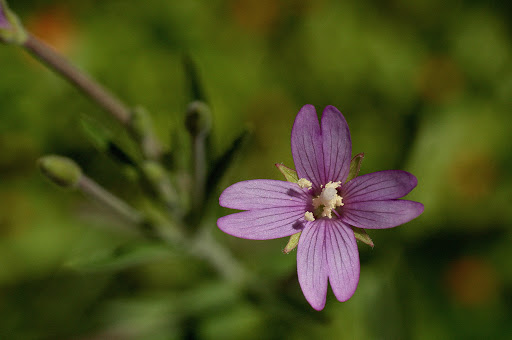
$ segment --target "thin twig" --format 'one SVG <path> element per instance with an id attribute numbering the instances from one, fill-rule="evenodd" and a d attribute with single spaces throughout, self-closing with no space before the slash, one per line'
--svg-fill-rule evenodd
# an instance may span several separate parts
<path id="1" fill-rule="evenodd" d="M 31 34 L 28 34 L 28 37 L 23 46 L 32 54 L 59 74 L 64 78 L 84 92 L 90 98 L 97 103 L 123 125 L 129 127 L 131 120 L 131 110 L 126 106 L 116 97 L 110 92 L 87 75 L 82 71 L 78 69 L 63 57 L 57 53 L 49 46 Z"/>
<path id="2" fill-rule="evenodd" d="M 82 175 L 77 185 L 77 188 L 94 199 L 107 206 L 131 222 L 136 225 L 142 225 L 145 220 L 144 216 L 138 211 L 116 196 L 109 192 L 87 176 Z"/>

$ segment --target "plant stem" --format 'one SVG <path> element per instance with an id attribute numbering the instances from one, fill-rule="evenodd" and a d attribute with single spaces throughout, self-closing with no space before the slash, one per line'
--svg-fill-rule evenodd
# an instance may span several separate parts
<path id="1" fill-rule="evenodd" d="M 79 181 L 77 186 L 80 190 L 94 199 L 107 206 L 121 215 L 131 222 L 136 225 L 141 225 L 145 222 L 145 218 L 141 213 L 130 206 L 128 204 L 112 194 L 88 177 L 83 174 Z"/>
<path id="2" fill-rule="evenodd" d="M 129 127 L 131 122 L 131 110 L 126 106 L 116 97 L 106 89 L 96 82 L 83 72 L 75 67 L 63 57 L 56 52 L 49 46 L 31 34 L 28 34 L 28 38 L 23 45 L 27 51 L 28 51 L 64 78 L 77 87 L 109 113 L 124 126 Z"/>
<path id="3" fill-rule="evenodd" d="M 190 251 L 198 257 L 209 262 L 214 269 L 228 281 L 240 285 L 245 285 L 252 274 L 237 261 L 222 245 L 215 241 L 211 233 L 211 228 L 201 228 L 200 232 L 195 235 Z"/>
<path id="4" fill-rule="evenodd" d="M 194 200 L 200 202 L 204 202 L 204 196 L 206 173 L 205 144 L 205 135 L 200 134 L 192 138 L 193 148 L 193 156 L 194 186 L 193 190 Z"/>

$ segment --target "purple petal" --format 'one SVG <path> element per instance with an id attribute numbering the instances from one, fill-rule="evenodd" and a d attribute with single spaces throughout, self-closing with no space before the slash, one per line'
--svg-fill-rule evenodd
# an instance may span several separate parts
<path id="1" fill-rule="evenodd" d="M 355 178 L 342 187 L 342 192 L 343 202 L 347 203 L 377 200 L 383 200 L 396 199 L 407 195 L 417 184 L 417 180 L 415 176 L 405 171 L 399 170 L 387 170 L 363 175 Z"/>
<path id="2" fill-rule="evenodd" d="M 320 188 L 320 185 L 325 184 L 324 163 L 322 147 L 322 139 L 320 126 L 314 105 L 304 105 L 297 115 L 292 129 L 291 138 L 291 148 L 295 166 L 299 178 L 306 178 L 312 182 L 314 189 Z"/>
<path id="3" fill-rule="evenodd" d="M 304 211 L 310 202 L 310 196 L 305 190 L 300 188 L 297 184 L 289 182 L 274 180 L 268 180 L 261 179 L 257 180 L 250 180 L 236 183 L 225 189 L 219 199 L 219 204 L 224 207 L 243 210 L 259 209 L 275 207 L 303 207 Z"/>
<path id="4" fill-rule="evenodd" d="M 262 240 L 279 238 L 292 235 L 301 231 L 306 223 L 304 216 L 305 209 L 298 207 L 277 207 L 257 210 L 245 211 L 225 216 L 218 219 L 217 224 L 220 229 L 226 233 L 237 237 L 247 239 Z"/>
<path id="5" fill-rule="evenodd" d="M 360 228 L 375 229 L 379 229 L 395 227 L 411 220 L 417 217 L 423 212 L 424 208 L 423 204 L 417 202 L 405 200 L 386 200 L 382 201 L 371 201 L 348 203 L 341 208 L 341 217 L 342 221 L 350 225 Z"/>
<path id="6" fill-rule="evenodd" d="M 352 229 L 338 220 L 330 220 L 330 227 L 326 228 L 326 253 L 328 268 L 329 281 L 336 298 L 340 301 L 347 301 L 354 293 L 357 287 L 359 281 L 360 267 L 359 257 L 357 245 L 354 233 Z"/>
<path id="7" fill-rule="evenodd" d="M 325 220 L 317 220 L 307 224 L 300 237 L 297 254 L 297 264 L 298 278 L 301 288 L 306 299 L 315 310 L 322 310 L 325 305 L 327 289 L 327 266 L 325 248 L 326 225 Z"/>
<path id="8" fill-rule="evenodd" d="M 335 182 L 340 181 L 344 183 L 348 175 L 350 169 L 350 165 L 352 148 L 350 133 L 348 125 L 344 117 L 338 109 L 333 106 L 327 106 L 322 113 L 321 125 L 323 144 L 323 154 L 325 166 L 325 183 L 331 181 Z"/>

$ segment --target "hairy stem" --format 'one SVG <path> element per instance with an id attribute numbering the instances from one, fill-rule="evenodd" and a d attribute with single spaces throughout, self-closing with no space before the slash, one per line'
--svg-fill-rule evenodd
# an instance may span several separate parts
<path id="1" fill-rule="evenodd" d="M 204 195 L 206 175 L 205 143 L 205 136 L 199 135 L 194 137 L 192 141 L 193 145 L 193 155 L 194 187 L 193 191 L 194 199 L 200 202 L 204 202 Z"/>
<path id="2" fill-rule="evenodd" d="M 123 125 L 129 127 L 131 120 L 131 114 L 130 109 L 126 106 L 117 98 L 105 88 L 93 80 L 82 71 L 78 69 L 46 44 L 34 36 L 29 34 L 27 39 L 23 46 L 28 51 L 60 75 L 78 88 L 110 114 Z"/>
<path id="3" fill-rule="evenodd" d="M 109 192 L 87 176 L 82 175 L 78 183 L 77 188 L 92 198 L 105 205 L 124 217 L 129 221 L 136 225 L 143 225 L 145 218 L 141 213 L 120 199 Z"/>

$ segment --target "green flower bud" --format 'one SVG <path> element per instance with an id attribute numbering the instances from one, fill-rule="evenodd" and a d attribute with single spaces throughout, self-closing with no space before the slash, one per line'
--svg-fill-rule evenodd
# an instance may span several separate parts
<path id="1" fill-rule="evenodd" d="M 161 165 L 157 162 L 151 161 L 146 161 L 142 166 L 143 169 L 145 174 L 151 182 L 158 182 L 160 181 L 167 176 L 165 171 Z"/>
<path id="2" fill-rule="evenodd" d="M 9 8 L 4 0 L 0 0 L 0 42 L 8 43 L 17 44 L 21 45 L 27 40 L 28 36 L 24 28 L 20 22 L 18 18 Z"/>
<path id="3" fill-rule="evenodd" d="M 199 136 L 205 136 L 210 132 L 211 128 L 211 112 L 207 104 L 203 102 L 199 101 L 193 101 L 189 106 L 186 114 L 185 125 L 190 134 L 194 137 Z"/>
<path id="4" fill-rule="evenodd" d="M 82 177 L 82 170 L 74 161 L 68 158 L 56 155 L 49 155 L 39 158 L 38 165 L 42 173 L 54 183 L 65 188 L 75 188 Z"/>
<path id="5" fill-rule="evenodd" d="M 137 139 L 139 140 L 142 147 L 142 150 L 145 156 L 151 159 L 158 159 L 162 151 L 160 144 L 157 141 L 155 137 L 153 127 L 153 123 L 151 117 L 149 113 L 145 108 L 141 107 L 135 107 L 132 112 L 131 128 Z"/>

